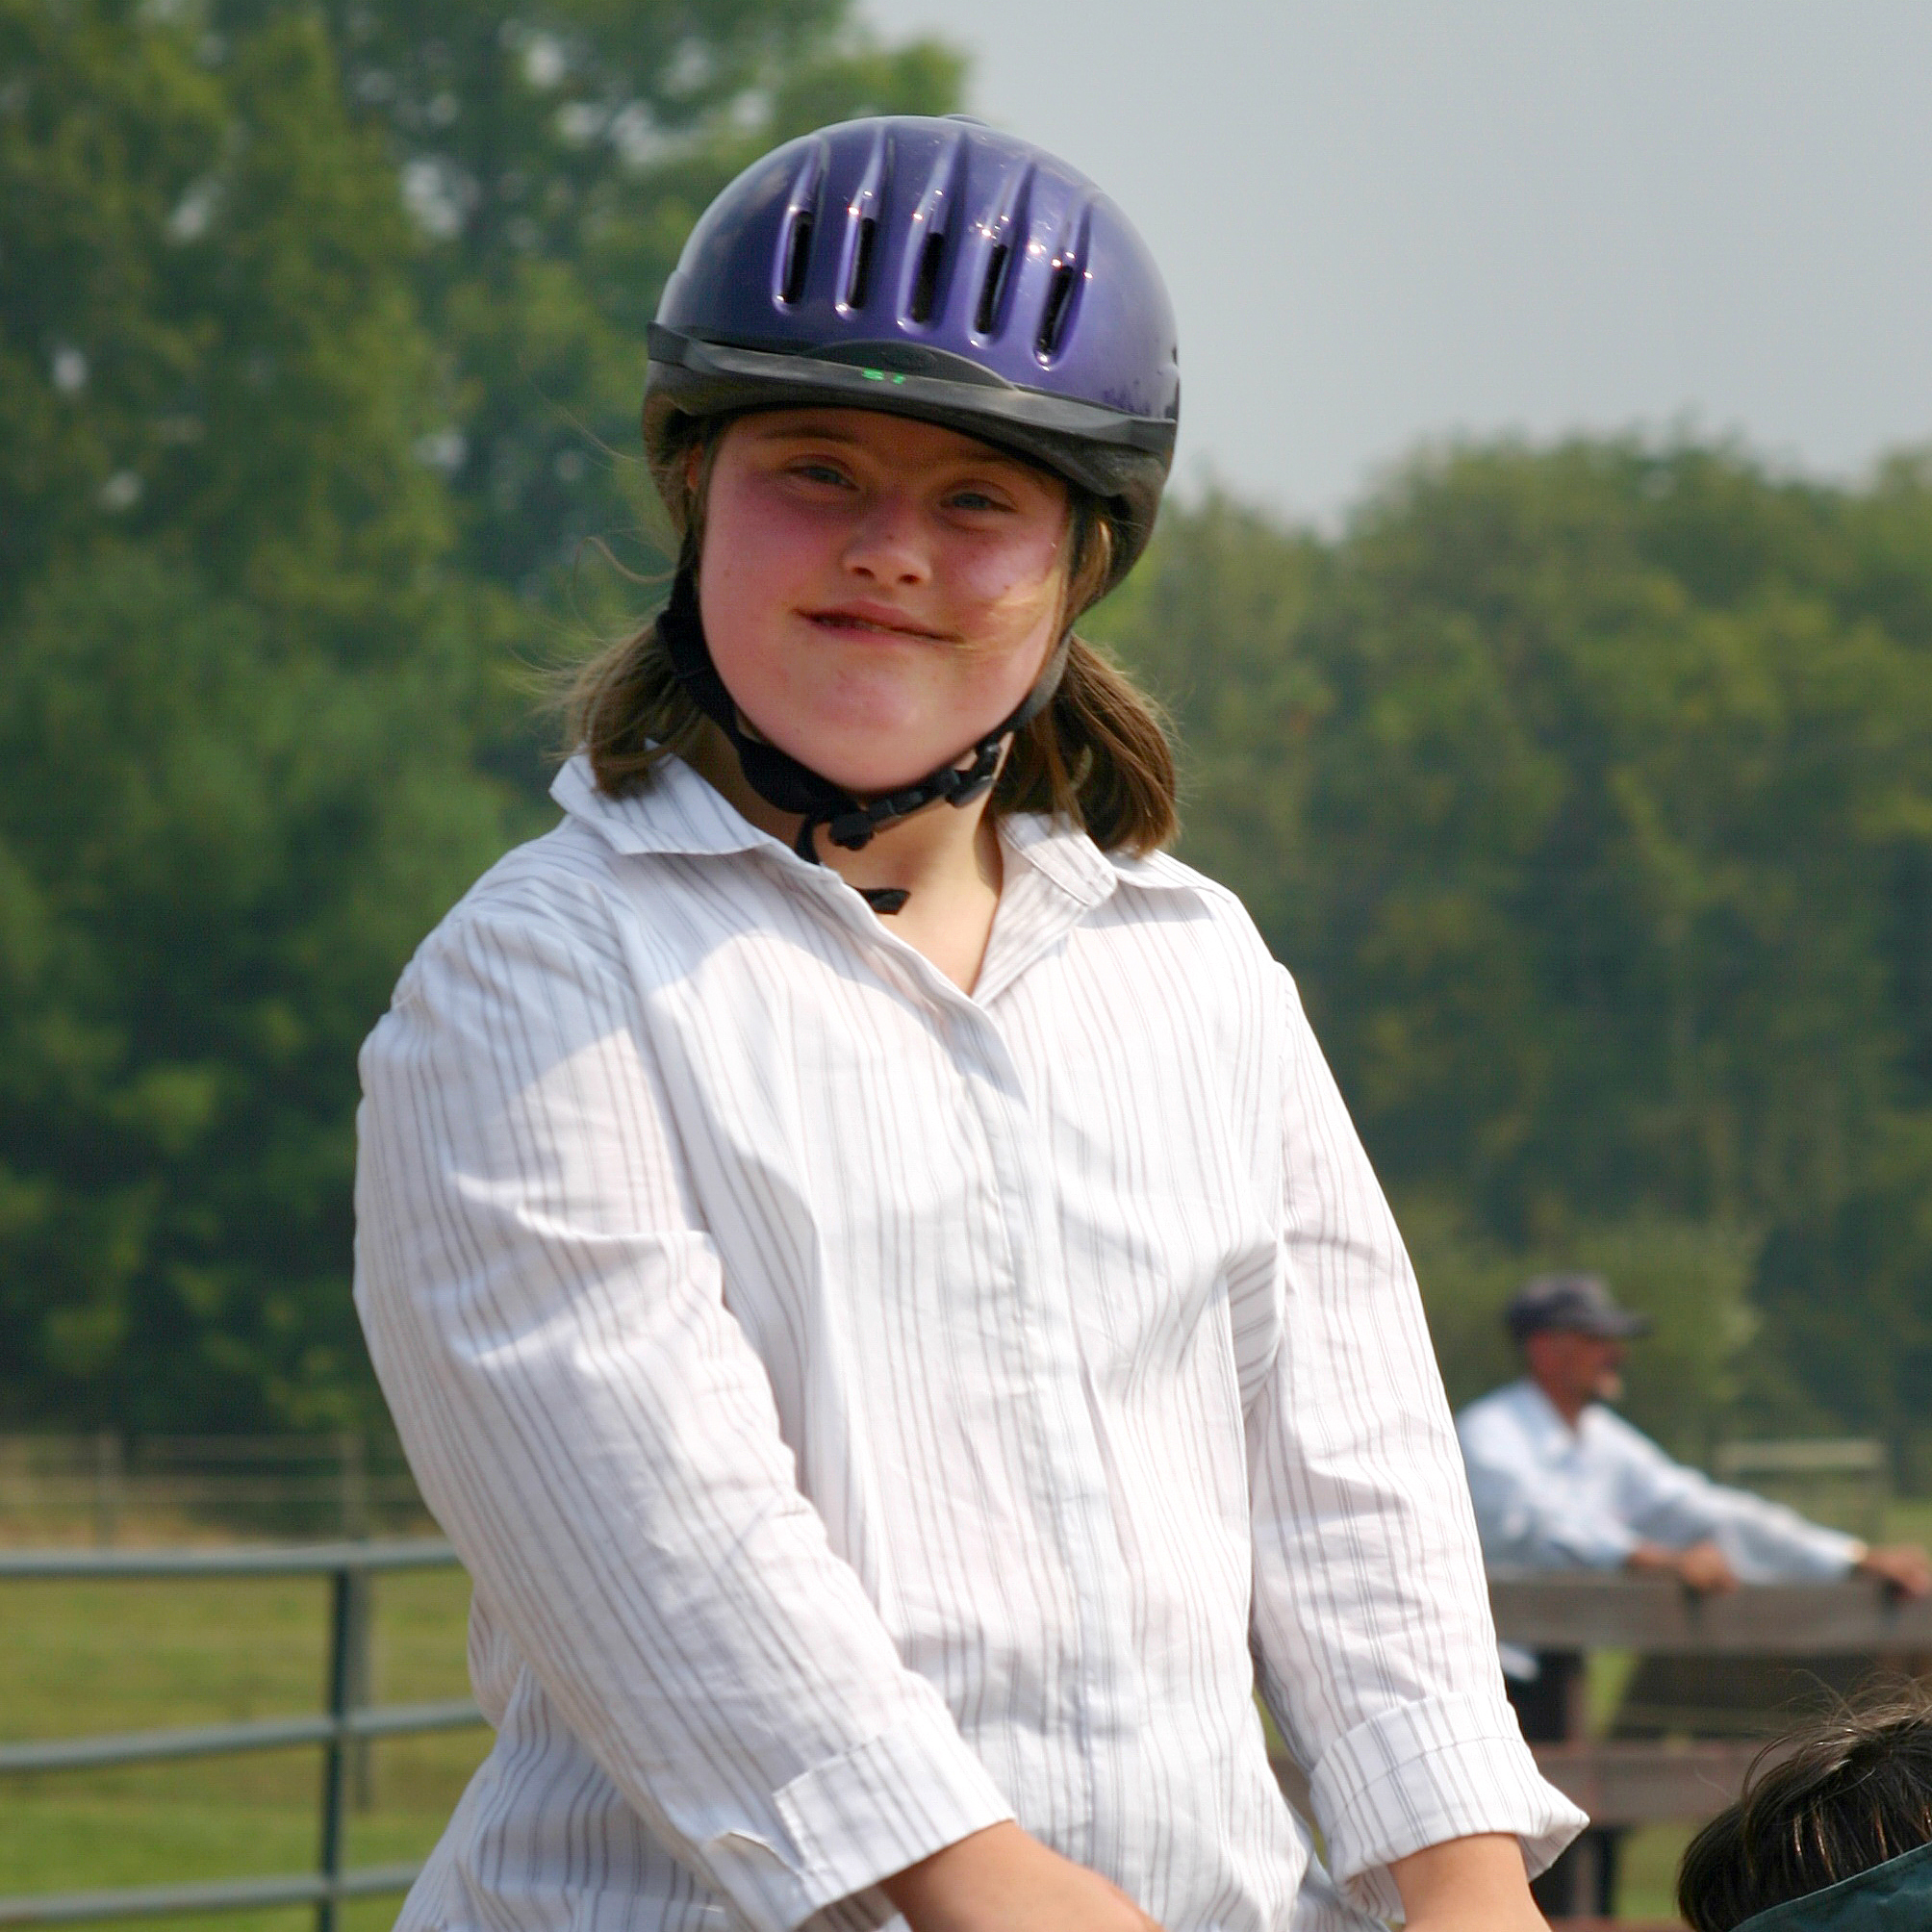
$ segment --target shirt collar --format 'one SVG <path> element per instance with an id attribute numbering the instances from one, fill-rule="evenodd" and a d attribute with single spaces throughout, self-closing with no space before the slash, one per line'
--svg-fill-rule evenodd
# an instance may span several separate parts
<path id="1" fill-rule="evenodd" d="M 631 794 L 614 798 L 597 788 L 588 757 L 579 751 L 565 763 L 550 786 L 550 796 L 567 814 L 596 830 L 614 850 L 628 854 L 722 855 L 769 847 L 788 852 L 783 843 L 748 822 L 730 802 L 681 758 L 668 754 L 652 768 L 649 782 Z M 1044 814 L 1008 813 L 999 821 L 1004 846 L 1082 907 L 1097 907 L 1121 884 L 1157 891 L 1191 888 L 1196 882 L 1185 868 L 1160 854 L 1145 859 L 1103 852 L 1087 834 L 1064 821 Z"/>
<path id="2" fill-rule="evenodd" d="M 1588 1429 L 1597 1405 L 1586 1405 L 1573 1429 L 1534 1378 L 1524 1376 L 1516 1385 L 1527 1423 L 1541 1438 L 1543 1446 L 1568 1449 L 1579 1442 Z"/>
<path id="3" fill-rule="evenodd" d="M 1008 813 L 1000 820 L 1001 834 L 1007 850 L 1030 864 L 1069 896 L 1089 907 L 1102 903 L 1120 885 L 1156 890 L 1188 889 L 1197 882 L 1184 868 L 1159 854 L 1144 860 L 1128 854 L 1104 852 L 1088 834 L 1061 819 L 1038 813 Z"/>
<path id="4" fill-rule="evenodd" d="M 692 768 L 674 755 L 666 755 L 653 766 L 648 782 L 633 792 L 617 798 L 598 790 L 588 756 L 580 751 L 566 762 L 550 786 L 550 796 L 567 814 L 596 830 L 614 850 L 626 854 L 726 854 L 780 843 L 751 824 Z"/>

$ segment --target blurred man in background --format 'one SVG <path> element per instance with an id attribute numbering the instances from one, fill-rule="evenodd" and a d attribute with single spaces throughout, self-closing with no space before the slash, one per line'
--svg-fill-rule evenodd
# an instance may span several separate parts
<path id="1" fill-rule="evenodd" d="M 1524 1377 L 1464 1408 L 1457 1420 L 1486 1560 L 1491 1567 L 1625 1569 L 1672 1572 L 1690 1589 L 1714 1592 L 1751 1583 L 1834 1581 L 1857 1570 L 1877 1576 L 1913 1597 L 1932 1591 L 1932 1562 L 1917 1546 L 1873 1546 L 1746 1491 L 1723 1487 L 1676 1461 L 1605 1405 L 1620 1397 L 1626 1342 L 1649 1329 L 1647 1318 L 1618 1305 L 1600 1276 L 1558 1273 L 1534 1279 L 1511 1300 L 1504 1316 L 1524 1361 Z"/>
<path id="2" fill-rule="evenodd" d="M 1492 1568 L 1665 1571 L 1699 1592 L 1727 1591 L 1742 1584 L 1836 1581 L 1856 1571 L 1875 1575 L 1911 1597 L 1932 1592 L 1932 1561 L 1917 1546 L 1878 1546 L 1808 1520 L 1792 1509 L 1716 1483 L 1677 1461 L 1605 1405 L 1620 1397 L 1626 1344 L 1649 1329 L 1648 1318 L 1620 1306 L 1598 1275 L 1564 1273 L 1534 1278 L 1509 1302 L 1504 1318 L 1523 1359 L 1524 1376 L 1463 1409 L 1457 1420 L 1486 1562 Z M 1507 1689 L 1529 1741 L 1554 1741 L 1568 1735 L 1577 1658 L 1537 1655 L 1506 1643 L 1501 1649 Z M 1591 1829 L 1533 1888 L 1546 1911 L 1569 1911 L 1584 1893 L 1605 1917 L 1613 1911 L 1620 1830 Z"/>

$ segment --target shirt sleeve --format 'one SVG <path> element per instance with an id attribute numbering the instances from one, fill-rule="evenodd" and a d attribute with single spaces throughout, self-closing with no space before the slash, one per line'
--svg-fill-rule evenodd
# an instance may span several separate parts
<path id="1" fill-rule="evenodd" d="M 888 1632 L 799 1487 L 763 1364 L 725 1305 L 719 1258 L 695 1211 L 616 941 L 597 905 L 560 916 L 463 912 L 426 944 L 363 1052 L 356 1293 L 375 1366 L 426 1500 L 549 1700 L 648 1826 L 761 1932 L 776 1932 L 1012 1813 L 932 1687 L 902 1665 Z"/>
<path id="2" fill-rule="evenodd" d="M 1539 1776 L 1503 1690 L 1484 1573 L 1462 1467 L 1411 1266 L 1385 1201 L 1286 975 L 1282 975 L 1284 1160 L 1272 1354 L 1244 1393 L 1247 1402 L 1255 1559 L 1254 1638 L 1263 1695 L 1309 1779 L 1332 1870 L 1360 1904 L 1386 1918 L 1401 1912 L 1389 1863 L 1429 1845 L 1476 1833 L 1517 1835 L 1532 1874 L 1543 1869 L 1588 1820 Z"/>
<path id="3" fill-rule="evenodd" d="M 1749 1492 L 1718 1485 L 1695 1469 L 1672 1461 L 1660 1447 L 1619 1418 L 1609 1417 L 1605 1426 L 1614 1435 L 1619 1454 L 1618 1486 L 1626 1516 L 1638 1536 L 1673 1549 L 1706 1539 L 1715 1540 L 1742 1583 L 1830 1581 L 1843 1577 L 1854 1565 L 1862 1547 L 1857 1538 L 1808 1521 L 1794 1511 Z"/>
<path id="4" fill-rule="evenodd" d="M 1608 1569 L 1622 1566 L 1640 1538 L 1612 1511 L 1581 1508 L 1573 1491 L 1556 1487 L 1532 1443 L 1487 1402 L 1465 1412 L 1458 1429 L 1485 1562 L 1493 1566 L 1548 1569 L 1582 1567 Z"/>

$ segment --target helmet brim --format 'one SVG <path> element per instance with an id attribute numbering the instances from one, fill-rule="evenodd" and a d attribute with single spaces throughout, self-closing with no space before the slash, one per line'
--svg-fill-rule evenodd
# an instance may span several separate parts
<path id="1" fill-rule="evenodd" d="M 1080 400 L 1017 387 L 956 356 L 890 343 L 842 345 L 837 356 L 812 355 L 706 340 L 652 323 L 643 415 L 644 444 L 661 494 L 674 504 L 679 492 L 671 470 L 678 457 L 677 418 L 700 419 L 758 408 L 825 406 L 868 409 L 928 420 L 1024 456 L 1086 490 L 1108 504 L 1118 527 L 1109 588 L 1123 576 L 1146 547 L 1174 451 L 1175 419 L 1133 416 Z"/>

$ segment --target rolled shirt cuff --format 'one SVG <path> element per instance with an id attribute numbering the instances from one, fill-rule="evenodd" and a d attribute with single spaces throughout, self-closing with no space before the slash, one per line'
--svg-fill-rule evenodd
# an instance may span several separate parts
<path id="1" fill-rule="evenodd" d="M 1383 1714 L 1347 1733 L 1326 1751 L 1310 1781 L 1312 1806 L 1327 1842 L 1329 1868 L 1356 1901 L 1382 1918 L 1401 1917 L 1402 1901 L 1388 1868 L 1393 1862 L 1431 1845 L 1476 1834 L 1508 1833 L 1518 1837 L 1531 1876 L 1542 1871 L 1588 1823 L 1588 1817 L 1539 1775 L 1511 1708 L 1502 1699 L 1463 1694 L 1419 1700 Z"/>
<path id="2" fill-rule="evenodd" d="M 746 1831 L 728 1830 L 705 1843 L 701 1851 L 709 1874 L 756 1932 L 790 1932 L 827 1905 L 854 1894 L 980 1829 L 1013 1818 L 1014 1810 L 936 1699 L 929 1709 L 919 1709 L 871 1740 L 811 1767 L 773 1793 L 773 1807 L 783 1827 L 782 1842 Z"/>

